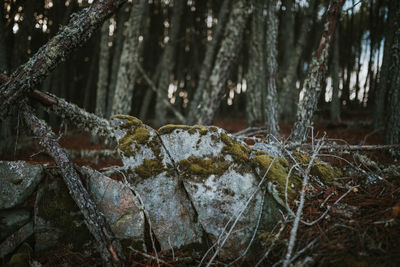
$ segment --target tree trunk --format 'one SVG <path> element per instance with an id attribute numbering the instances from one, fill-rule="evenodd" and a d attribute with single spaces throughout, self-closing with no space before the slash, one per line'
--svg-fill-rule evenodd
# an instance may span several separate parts
<path id="1" fill-rule="evenodd" d="M 137 77 L 137 71 L 136 62 L 138 62 L 140 52 L 139 47 L 139 38 L 144 10 L 147 3 L 145 0 L 139 0 L 132 5 L 132 6 L 128 23 L 127 35 L 124 41 L 123 48 L 121 54 L 120 62 L 112 107 L 112 114 L 130 114 L 131 108 L 134 89 Z"/>
<path id="2" fill-rule="evenodd" d="M 249 65 L 246 79 L 247 83 L 246 100 L 246 108 L 247 122 L 250 127 L 264 122 L 263 117 L 264 110 L 263 109 L 263 101 L 266 96 L 265 89 L 266 91 L 266 76 L 265 49 L 266 51 L 265 32 L 266 16 L 264 16 L 265 5 L 266 1 L 262 0 L 253 0 L 252 3 L 255 8 L 252 14 L 251 21 L 251 29 L 249 55 Z M 267 36 L 269 38 L 275 38 L 270 36 L 268 31 Z M 266 109 L 268 106 L 264 106 Z"/>
<path id="3" fill-rule="evenodd" d="M 295 108 L 299 93 L 296 86 L 297 76 L 297 69 L 301 60 L 301 56 L 307 42 L 308 31 L 312 21 L 313 15 L 317 14 L 317 9 L 318 5 L 317 0 L 309 0 L 309 6 L 305 9 L 304 20 L 299 31 L 299 35 L 298 40 L 295 46 L 287 52 L 288 54 L 288 59 L 286 59 L 290 61 L 287 68 L 286 74 L 283 78 L 282 82 L 282 88 L 279 99 L 280 99 L 281 115 L 285 121 L 289 122 L 294 120 L 296 112 Z"/>
<path id="4" fill-rule="evenodd" d="M 198 85 L 195 91 L 194 96 L 190 104 L 188 116 L 188 123 L 191 124 L 194 122 L 194 116 L 198 111 L 198 107 L 202 92 L 205 88 L 209 79 L 212 69 L 217 49 L 224 31 L 225 25 L 228 18 L 228 14 L 230 10 L 229 5 L 231 1 L 227 0 L 223 1 L 220 11 L 218 15 L 218 21 L 211 41 L 208 43 L 199 78 Z"/>
<path id="5" fill-rule="evenodd" d="M 375 102 L 374 107 L 373 120 L 374 118 L 373 125 L 375 129 L 381 128 L 385 123 L 384 117 L 385 111 L 385 107 L 388 84 L 388 80 L 390 75 L 389 70 L 390 63 L 392 56 L 391 51 L 391 47 L 393 36 L 392 31 L 395 31 L 391 27 L 393 26 L 393 22 L 391 21 L 394 17 L 390 14 L 395 11 L 389 9 L 389 13 L 385 34 L 385 39 L 383 59 L 379 76 L 378 81 L 379 85 L 377 88 Z"/>
<path id="6" fill-rule="evenodd" d="M 300 143 L 306 141 L 309 129 L 312 125 L 312 121 L 314 113 L 317 107 L 319 95 L 321 91 L 321 87 L 324 82 L 329 49 L 334 37 L 336 26 L 343 4 L 343 0 L 331 0 L 330 7 L 329 7 L 327 20 L 317 52 L 315 56 L 310 64 L 307 78 L 304 85 L 305 91 L 304 97 L 299 101 L 295 124 L 294 124 L 291 135 L 291 142 Z"/>
<path id="7" fill-rule="evenodd" d="M 106 96 L 108 84 L 109 71 L 109 67 L 110 49 L 108 45 L 109 39 L 109 31 L 110 21 L 108 20 L 104 22 L 101 30 L 100 51 L 98 66 L 97 94 L 96 95 L 96 106 L 95 113 L 97 116 L 104 117 L 106 110 Z"/>
<path id="8" fill-rule="evenodd" d="M 279 139 L 279 129 L 278 106 L 278 99 L 276 87 L 277 59 L 277 47 L 276 47 L 278 32 L 278 27 L 276 15 L 276 1 L 268 1 L 267 18 L 266 41 L 266 49 L 267 63 L 266 67 L 267 73 L 267 90 L 266 97 L 263 97 L 264 101 L 264 115 L 265 121 L 268 127 L 269 133 L 271 135 L 278 139 Z M 275 139 L 270 138 L 271 140 Z"/>
<path id="9" fill-rule="evenodd" d="M 333 54 L 331 66 L 332 66 L 331 72 L 332 82 L 332 98 L 330 106 L 330 117 L 331 121 L 335 122 L 339 122 L 341 120 L 340 115 L 340 108 L 339 87 L 339 39 L 338 30 L 336 30 L 336 37 L 334 41 Z"/>
<path id="10" fill-rule="evenodd" d="M 391 57 L 390 60 L 388 76 L 389 76 L 387 87 L 388 89 L 388 118 L 386 122 L 385 142 L 388 144 L 400 144 L 400 1 L 390 1 L 389 7 L 390 13 L 394 16 L 390 20 L 392 24 L 390 28 L 394 30 L 389 34 L 394 35 L 391 37 L 390 52 Z"/>
<path id="11" fill-rule="evenodd" d="M 118 18 L 117 23 L 116 30 L 114 34 L 113 43 L 113 52 L 111 69 L 110 74 L 110 81 L 107 94 L 107 106 L 106 117 L 109 118 L 112 112 L 112 104 L 114 97 L 116 84 L 120 62 L 121 55 L 124 39 L 125 22 L 128 21 L 129 13 L 125 11 L 124 5 L 118 12 L 115 16 Z M 129 11 L 131 7 L 131 3 L 129 9 Z"/>
<path id="12" fill-rule="evenodd" d="M 161 71 L 157 87 L 159 91 L 157 93 L 155 115 L 155 125 L 161 125 L 165 124 L 167 112 L 167 106 L 164 100 L 167 99 L 168 101 L 168 88 L 171 81 L 171 76 L 173 72 L 175 66 L 177 41 L 180 30 L 181 23 L 182 17 L 186 3 L 184 0 L 175 0 L 174 3 L 171 20 L 171 25 L 169 29 L 168 40 L 162 54 L 160 63 Z"/>
<path id="13" fill-rule="evenodd" d="M 205 124 L 203 125 L 211 124 L 218 108 L 222 97 L 224 93 L 225 85 L 228 79 L 232 65 L 235 61 L 243 40 L 243 33 L 249 14 L 249 0 L 234 0 L 232 10 L 225 31 L 225 37 L 222 41 L 208 84 L 202 92 L 198 107 L 198 112 L 194 116 L 194 121 L 199 124 Z"/>

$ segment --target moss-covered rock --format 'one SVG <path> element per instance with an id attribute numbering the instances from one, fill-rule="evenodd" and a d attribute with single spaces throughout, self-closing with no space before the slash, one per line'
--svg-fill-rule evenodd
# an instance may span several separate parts
<path id="1" fill-rule="evenodd" d="M 288 168 L 289 164 L 287 160 L 283 158 L 276 158 L 272 156 L 261 153 L 257 153 L 253 160 L 256 169 L 260 177 L 263 177 L 268 170 L 267 176 L 267 180 L 271 181 L 276 185 L 279 192 L 280 197 L 284 200 L 285 194 L 286 181 L 288 180 L 288 185 L 287 189 L 288 199 L 291 200 L 296 197 L 296 188 L 300 187 L 301 183 L 300 179 L 294 175 L 290 175 L 288 178 Z"/>
<path id="2" fill-rule="evenodd" d="M 201 134 L 199 135 L 204 135 L 208 133 L 208 131 L 207 127 L 199 125 L 190 126 L 186 125 L 179 125 L 169 124 L 164 126 L 163 126 L 158 129 L 158 133 L 161 135 L 169 134 L 176 130 L 180 130 L 187 131 L 191 134 L 198 132 Z"/>
<path id="3" fill-rule="evenodd" d="M 238 163 L 245 164 L 249 163 L 249 158 L 251 153 L 251 149 L 243 144 L 235 140 L 234 140 L 225 133 L 221 133 L 221 140 L 225 145 L 222 151 L 223 153 L 230 154 Z"/>
<path id="4" fill-rule="evenodd" d="M 310 172 L 310 174 L 319 178 L 322 182 L 326 183 L 330 183 L 336 177 L 340 177 L 342 174 L 339 168 L 334 168 L 328 164 L 322 161 L 318 160 L 314 160 L 311 167 Z M 307 166 L 309 163 L 311 159 L 310 157 L 302 153 L 298 152 L 294 152 L 293 155 L 296 161 L 302 165 L 303 165 L 303 168 L 307 168 Z"/>
<path id="5" fill-rule="evenodd" d="M 145 178 L 155 177 L 157 175 L 167 170 L 164 166 L 160 161 L 159 159 L 144 159 L 142 164 L 137 167 L 134 169 L 135 171 L 140 177 Z"/>
<path id="6" fill-rule="evenodd" d="M 209 159 L 204 159 L 192 156 L 184 160 L 182 160 L 177 163 L 178 169 L 180 173 L 184 178 L 188 179 L 192 178 L 199 177 L 204 179 L 213 174 L 219 176 L 223 174 L 229 167 L 229 162 L 222 157 L 216 158 L 216 157 Z"/>
<path id="7" fill-rule="evenodd" d="M 135 154 L 135 150 L 133 146 L 132 147 L 133 144 L 137 145 L 141 145 L 146 144 L 150 137 L 150 133 L 148 129 L 144 126 L 139 126 L 132 129 L 129 129 L 123 137 L 118 141 L 118 149 L 120 149 L 124 155 L 125 156 L 129 157 L 130 156 L 134 156 Z"/>

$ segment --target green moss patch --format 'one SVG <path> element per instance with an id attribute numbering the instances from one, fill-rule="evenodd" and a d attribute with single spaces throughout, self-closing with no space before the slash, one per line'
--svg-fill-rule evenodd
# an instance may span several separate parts
<path id="1" fill-rule="evenodd" d="M 188 158 L 177 163 L 178 169 L 179 167 L 180 172 L 183 176 L 183 178 L 190 179 L 194 176 L 202 178 L 206 178 L 213 174 L 217 176 L 221 176 L 229 167 L 229 162 L 225 161 L 223 157 L 214 157 L 210 159 L 204 159 L 192 156 Z"/>
<path id="2" fill-rule="evenodd" d="M 222 150 L 223 153 L 229 154 L 233 157 L 236 162 L 243 164 L 249 163 L 249 158 L 251 153 L 251 149 L 248 147 L 239 142 L 234 140 L 225 133 L 221 133 L 221 141 L 225 143 L 225 145 Z"/>
<path id="3" fill-rule="evenodd" d="M 319 178 L 322 182 L 327 183 L 332 182 L 333 178 L 341 176 L 341 172 L 338 168 L 334 168 L 326 163 L 318 160 L 314 160 L 310 170 L 310 174 Z M 297 162 L 303 165 L 303 169 L 305 166 L 306 168 L 309 163 L 311 159 L 310 157 L 299 152 L 294 152 L 293 154 Z"/>
<path id="4" fill-rule="evenodd" d="M 149 140 L 150 134 L 149 130 L 144 126 L 138 126 L 137 128 L 131 129 L 128 130 L 124 137 L 123 137 L 118 141 L 118 145 L 117 147 L 123 152 L 124 156 L 128 157 L 131 156 L 135 156 L 135 152 L 132 146 L 133 143 L 136 142 L 136 144 L 144 144 Z"/>
<path id="5" fill-rule="evenodd" d="M 199 125 L 190 126 L 186 125 L 181 125 L 167 124 L 169 125 L 162 126 L 162 127 L 158 129 L 158 133 L 161 135 L 169 134 L 178 129 L 178 130 L 182 130 L 187 131 L 191 134 L 198 132 L 201 134 L 199 135 L 204 135 L 208 133 L 208 131 L 207 127 Z"/>
<path id="6" fill-rule="evenodd" d="M 156 159 L 144 159 L 142 164 L 134 169 L 136 170 L 135 171 L 140 177 L 145 178 L 153 177 L 167 170 L 163 165 L 160 160 Z"/>
<path id="7" fill-rule="evenodd" d="M 119 127 L 123 128 L 127 129 L 139 126 L 143 124 L 141 120 L 140 120 L 135 117 L 128 115 L 118 114 L 113 116 L 112 115 L 111 119 L 115 118 L 125 120 L 127 121 Z"/>
<path id="8" fill-rule="evenodd" d="M 273 181 L 277 186 L 277 188 L 283 200 L 286 184 L 286 179 L 288 175 L 287 167 L 289 166 L 288 162 L 282 158 L 275 158 L 272 156 L 264 154 L 260 154 L 255 156 L 254 161 L 255 167 L 259 170 L 258 174 L 262 177 L 269 168 L 267 175 L 268 180 Z M 301 180 L 293 175 L 290 175 L 288 182 L 289 182 L 287 191 L 289 199 L 294 199 L 296 190 L 290 186 L 293 182 L 297 188 L 301 185 Z"/>

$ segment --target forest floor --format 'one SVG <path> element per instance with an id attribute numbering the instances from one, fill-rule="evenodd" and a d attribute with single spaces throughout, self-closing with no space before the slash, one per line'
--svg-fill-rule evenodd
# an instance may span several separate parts
<path id="1" fill-rule="evenodd" d="M 354 174 L 345 176 L 338 179 L 327 188 L 308 196 L 306 200 L 302 218 L 307 221 L 313 221 L 322 215 L 328 206 L 332 207 L 324 218 L 311 226 L 300 224 L 294 252 L 306 249 L 297 259 L 306 259 L 306 255 L 312 258 L 313 265 L 324 266 L 400 266 L 400 177 L 395 174 L 387 174 L 383 180 L 367 183 L 365 175 L 355 172 Z M 326 131 L 326 136 L 330 141 L 334 140 L 336 144 L 369 145 L 378 145 L 383 143 L 382 131 L 374 131 L 362 115 L 353 114 L 351 120 L 344 120 L 340 123 L 334 124 L 323 122 L 315 124 L 314 134 L 315 138 L 322 137 Z M 357 155 L 361 154 L 378 164 L 380 169 L 399 162 L 384 151 L 352 153 L 324 159 L 334 165 L 342 168 L 350 164 L 362 169 L 369 173 L 380 174 L 377 169 L 371 171 L 371 166 L 364 166 Z M 34 255 L 34 259 L 47 266 L 58 266 L 65 264 L 72 266 L 91 266 L 102 261 L 97 258 L 88 258 L 77 252 L 70 251 L 66 248 L 58 248 L 53 251 Z M 102 145 L 91 145 L 90 140 L 90 135 L 81 131 L 74 130 L 60 139 L 61 146 L 71 151 L 86 150 L 101 150 L 106 148 Z M 39 145 L 31 145 L 7 157 L 0 157 L 0 160 L 25 160 L 32 163 L 52 163 L 49 157 L 42 153 Z M 292 226 L 289 221 L 277 241 L 271 247 L 271 252 L 263 265 L 270 266 L 284 258 Z M 166 253 L 159 255 L 169 266 L 196 266 L 200 258 L 175 250 L 175 257 L 183 259 L 179 264 L 173 261 L 171 253 Z M 122 164 L 119 159 L 101 158 L 74 158 L 74 162 L 79 165 L 88 165 L 96 169 Z M 246 128 L 245 119 L 221 119 L 216 121 L 216 125 L 233 133 Z M 156 266 L 155 260 L 129 251 L 127 266 Z M 281 132 L 283 140 L 290 135 L 291 124 L 281 124 Z M 254 264 L 251 259 L 247 259 L 246 265 L 242 263 L 234 264 L 238 266 L 250 266 Z M 266 247 L 272 244 L 272 240 L 266 240 Z M 350 187 L 359 185 L 350 192 L 347 192 Z M 345 194 L 339 203 L 334 203 Z"/>

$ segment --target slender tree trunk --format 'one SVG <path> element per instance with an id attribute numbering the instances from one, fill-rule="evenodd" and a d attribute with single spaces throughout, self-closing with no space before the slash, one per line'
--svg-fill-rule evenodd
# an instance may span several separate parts
<path id="1" fill-rule="evenodd" d="M 266 68 L 267 72 L 267 93 L 265 98 L 264 96 L 264 118 L 269 130 L 269 133 L 276 138 L 279 139 L 279 127 L 278 104 L 278 99 L 276 87 L 277 59 L 277 50 L 276 43 L 277 45 L 278 27 L 276 15 L 276 0 L 272 1 L 268 1 L 267 14 L 266 44 L 266 50 L 267 64 Z"/>
<path id="2" fill-rule="evenodd" d="M 114 97 L 116 84 L 120 62 L 121 55 L 124 39 L 124 31 L 126 28 L 124 24 L 128 20 L 130 12 L 125 12 L 125 7 L 130 9 L 132 5 L 130 3 L 129 7 L 124 6 L 120 9 L 116 15 L 117 21 L 116 30 L 114 34 L 113 43 L 113 51 L 111 68 L 110 75 L 110 82 L 108 88 L 107 97 L 106 102 L 107 100 L 107 106 L 106 117 L 109 118 L 112 112 L 112 105 Z"/>
<path id="3" fill-rule="evenodd" d="M 336 37 L 334 41 L 333 54 L 331 66 L 332 66 L 331 72 L 332 82 L 332 100 L 330 106 L 330 115 L 331 121 L 336 122 L 340 121 L 341 120 L 340 115 L 340 109 L 339 88 L 339 37 L 338 30 L 336 30 Z"/>
<path id="4" fill-rule="evenodd" d="M 299 65 L 301 58 L 302 53 L 305 48 L 307 41 L 308 32 L 313 18 L 317 12 L 318 3 L 316 2 L 319 0 L 309 0 L 309 6 L 305 9 L 304 20 L 299 31 L 299 37 L 295 47 L 288 51 L 288 55 L 290 62 L 288 65 L 286 74 L 283 78 L 282 88 L 280 98 L 281 115 L 285 121 L 289 122 L 294 120 L 296 112 L 295 108 L 299 93 L 296 86 L 297 76 L 297 69 Z"/>
<path id="5" fill-rule="evenodd" d="M 385 123 L 384 117 L 385 111 L 385 107 L 389 76 L 390 76 L 390 62 L 392 57 L 391 50 L 391 46 L 393 38 L 392 30 L 395 30 L 391 28 L 393 24 L 391 20 L 393 19 L 393 15 L 391 15 L 392 10 L 389 9 L 388 24 L 385 28 L 386 29 L 385 34 L 385 40 L 383 58 L 381 69 L 379 75 L 378 82 L 379 84 L 377 88 L 374 107 L 373 120 L 374 118 L 373 125 L 375 129 L 381 128 Z"/>
<path id="6" fill-rule="evenodd" d="M 194 116 L 194 121 L 199 124 L 207 125 L 212 123 L 214 117 L 220 104 L 221 98 L 224 93 L 225 85 L 228 79 L 232 65 L 235 61 L 243 40 L 243 33 L 249 14 L 249 0 L 234 0 L 232 10 L 225 31 L 225 38 L 221 41 L 221 46 L 217 55 L 213 69 L 208 84 L 202 92 L 198 107 L 198 112 Z"/>
<path id="7" fill-rule="evenodd" d="M 176 52 L 177 42 L 180 30 L 182 17 L 184 10 L 186 2 L 183 0 L 175 0 L 174 3 L 171 20 L 171 24 L 168 35 L 169 39 L 165 47 L 161 57 L 161 71 L 157 87 L 159 90 L 157 93 L 156 103 L 155 118 L 155 124 L 159 126 L 165 124 L 166 120 L 167 110 L 167 106 L 163 99 L 169 99 L 167 94 L 169 85 L 171 82 L 171 76 L 172 76 L 176 61 Z"/>
<path id="8" fill-rule="evenodd" d="M 295 124 L 293 127 L 291 135 L 291 142 L 300 143 L 306 141 L 309 129 L 312 125 L 313 116 L 317 106 L 319 95 L 321 91 L 321 87 L 324 82 L 327 67 L 326 69 L 329 49 L 334 37 L 336 26 L 343 4 L 343 0 L 331 0 L 327 20 L 317 52 L 310 65 L 307 78 L 304 85 L 305 89 L 304 97 L 299 101 Z"/>
<path id="9" fill-rule="evenodd" d="M 391 57 L 390 60 L 388 76 L 389 76 L 387 88 L 388 88 L 388 118 L 386 122 L 385 141 L 388 144 L 400 144 L 400 1 L 390 1 L 389 8 L 393 17 L 390 21 L 392 21 L 392 27 L 390 28 L 394 30 L 390 33 L 393 35 L 390 46 L 390 53 Z"/>
<path id="10" fill-rule="evenodd" d="M 95 114 L 100 117 L 104 117 L 106 110 L 106 96 L 108 84 L 109 73 L 109 69 L 110 49 L 108 45 L 109 41 L 109 31 L 110 21 L 108 20 L 104 22 L 101 30 L 100 51 L 98 67 L 97 93 L 96 96 L 96 105 Z"/>
<path id="11" fill-rule="evenodd" d="M 267 89 L 266 82 L 266 74 L 265 52 L 266 48 L 265 35 L 265 31 L 266 17 L 263 13 L 265 9 L 266 0 L 253 0 L 252 3 L 255 8 L 252 14 L 251 21 L 251 29 L 249 55 L 249 65 L 246 79 L 247 83 L 246 100 L 246 109 L 247 121 L 250 126 L 254 126 L 263 122 L 263 98 L 266 94 L 263 92 Z M 267 32 L 269 38 L 270 36 L 271 32 Z"/>
<path id="12" fill-rule="evenodd" d="M 121 53 L 120 64 L 118 71 L 116 86 L 112 107 L 112 114 L 130 114 L 131 108 L 134 89 L 137 77 L 137 71 L 136 62 L 138 62 L 139 56 L 139 38 L 144 11 L 147 1 L 143 0 L 139 0 L 133 4 L 128 23 L 127 35 L 124 41 L 123 48 Z"/>
<path id="13" fill-rule="evenodd" d="M 224 31 L 225 25 L 228 18 L 228 14 L 230 10 L 229 4 L 232 1 L 228 0 L 224 0 L 221 7 L 220 11 L 218 15 L 218 21 L 211 41 L 208 43 L 199 78 L 198 85 L 195 91 L 194 96 L 190 104 L 188 116 L 188 123 L 190 124 L 194 122 L 194 116 L 198 111 L 198 107 L 202 92 L 205 88 L 209 79 L 212 69 L 217 49 Z"/>
<path id="14" fill-rule="evenodd" d="M 280 75 L 282 77 L 286 77 L 287 71 L 289 66 L 292 62 L 293 58 L 292 57 L 293 53 L 292 53 L 294 46 L 294 22 L 293 3 L 296 1 L 290 0 L 283 0 L 282 2 L 285 9 L 282 16 L 281 22 L 281 30 L 283 34 L 282 40 L 280 41 L 282 46 L 280 50 L 283 54 L 282 63 L 279 69 Z"/>

